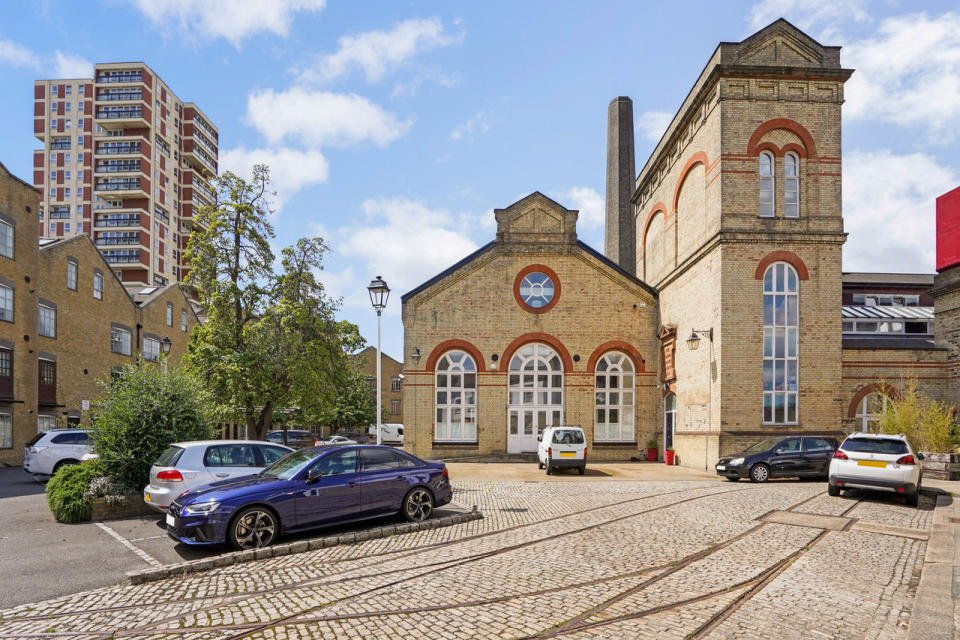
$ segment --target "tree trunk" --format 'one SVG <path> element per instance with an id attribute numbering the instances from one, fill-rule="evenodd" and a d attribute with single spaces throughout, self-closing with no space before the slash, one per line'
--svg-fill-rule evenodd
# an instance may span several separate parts
<path id="1" fill-rule="evenodd" d="M 273 405 L 272 400 L 266 402 L 260 413 L 259 420 L 257 421 L 254 439 L 259 440 L 265 440 L 267 432 L 271 429 L 273 422 Z"/>

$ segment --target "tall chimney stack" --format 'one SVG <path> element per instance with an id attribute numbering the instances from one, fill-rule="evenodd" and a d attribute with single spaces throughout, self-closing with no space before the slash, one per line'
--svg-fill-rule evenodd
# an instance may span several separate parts
<path id="1" fill-rule="evenodd" d="M 631 201 L 635 186 L 635 169 L 633 105 L 629 97 L 622 96 L 611 100 L 608 109 L 606 196 L 605 255 L 630 274 L 636 275 L 636 228 Z"/>

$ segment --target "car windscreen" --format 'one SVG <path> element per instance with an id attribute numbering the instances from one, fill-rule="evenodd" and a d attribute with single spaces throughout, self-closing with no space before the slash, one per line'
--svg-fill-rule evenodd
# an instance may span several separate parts
<path id="1" fill-rule="evenodd" d="M 42 431 L 38 433 L 27 442 L 25 446 L 30 447 L 37 443 L 37 442 L 47 434 Z"/>
<path id="2" fill-rule="evenodd" d="M 175 466 L 177 462 L 183 454 L 184 450 L 183 448 L 170 445 L 158 458 L 153 465 L 157 466 L 166 467 L 171 467 Z"/>
<path id="3" fill-rule="evenodd" d="M 282 442 L 283 437 L 282 432 L 271 432 L 266 435 L 266 440 L 271 442 L 275 442 L 277 443 Z"/>
<path id="4" fill-rule="evenodd" d="M 892 455 L 908 454 L 907 444 L 902 440 L 890 438 L 875 439 L 871 438 L 849 438 L 841 445 L 841 449 L 849 452 L 870 453 Z"/>
<path id="5" fill-rule="evenodd" d="M 781 442 L 782 438 L 771 438 L 757 443 L 745 449 L 745 452 L 760 452 L 770 450 L 780 442 Z"/>
<path id="6" fill-rule="evenodd" d="M 568 429 L 561 429 L 554 431 L 552 443 L 557 444 L 584 444 L 584 438 L 583 434 L 580 430 Z"/>
<path id="7" fill-rule="evenodd" d="M 281 479 L 288 480 L 294 477 L 303 469 L 316 459 L 318 455 L 317 451 L 310 449 L 304 449 L 290 454 L 282 458 L 263 470 L 258 475 L 262 477 Z"/>

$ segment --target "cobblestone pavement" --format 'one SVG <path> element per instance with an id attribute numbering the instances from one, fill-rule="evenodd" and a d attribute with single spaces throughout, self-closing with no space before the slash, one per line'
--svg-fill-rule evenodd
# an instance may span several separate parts
<path id="1" fill-rule="evenodd" d="M 242 564 L 135 586 L 119 585 L 0 611 L 0 639 L 25 637 L 201 639 L 258 638 L 564 638 L 887 638 L 904 636 L 922 566 L 934 500 L 923 495 L 919 510 L 877 496 L 827 497 L 824 482 L 752 484 L 743 483 L 595 481 L 591 482 L 455 482 L 455 501 L 468 507 L 476 504 L 485 516 L 483 520 Z M 802 514 L 838 516 L 875 525 L 868 529 L 823 530 Z M 792 511 L 791 525 L 760 520 L 771 511 Z"/>

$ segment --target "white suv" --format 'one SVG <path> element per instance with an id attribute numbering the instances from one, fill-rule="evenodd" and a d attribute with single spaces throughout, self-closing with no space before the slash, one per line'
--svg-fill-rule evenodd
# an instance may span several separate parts
<path id="1" fill-rule="evenodd" d="M 914 452 L 904 435 L 854 433 L 846 438 L 835 453 L 829 465 L 828 494 L 837 497 L 842 489 L 867 489 L 893 492 L 904 496 L 907 505 L 917 507 L 922 477 L 920 461 L 923 456 Z"/>
<path id="2" fill-rule="evenodd" d="M 571 426 L 545 427 L 539 438 L 538 453 L 538 469 L 546 468 L 546 474 L 550 475 L 558 468 L 576 467 L 580 475 L 584 475 L 586 464 L 586 447 L 584 431 L 579 427 Z"/>
<path id="3" fill-rule="evenodd" d="M 39 433 L 26 444 L 24 451 L 23 469 L 39 480 L 53 475 L 61 466 L 79 463 L 84 456 L 92 452 L 88 442 L 88 431 L 81 429 L 55 429 Z"/>

